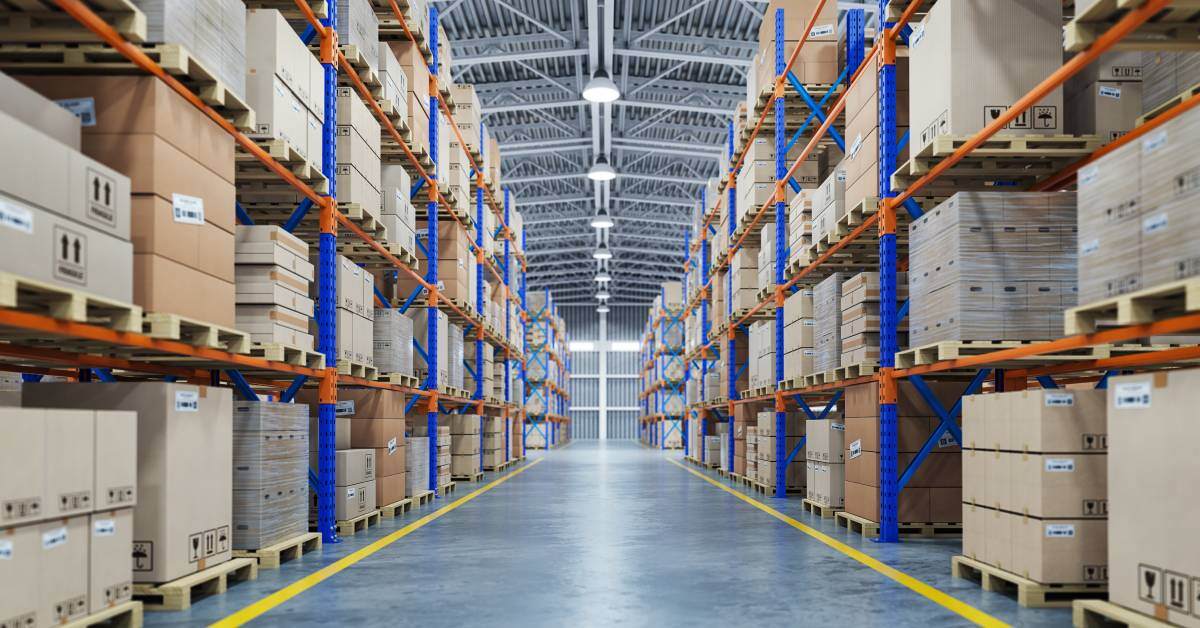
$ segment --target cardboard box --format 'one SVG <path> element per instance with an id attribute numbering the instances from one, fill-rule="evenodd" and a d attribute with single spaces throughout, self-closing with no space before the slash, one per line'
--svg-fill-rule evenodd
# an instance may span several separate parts
<path id="1" fill-rule="evenodd" d="M 45 431 L 45 516 L 55 518 L 91 512 L 95 505 L 94 491 L 95 487 L 95 414 L 89 411 L 77 410 L 47 410 L 43 418 Z"/>
<path id="2" fill-rule="evenodd" d="M 845 442 L 846 426 L 844 422 L 830 419 L 816 421 L 810 420 L 806 422 L 806 432 L 807 436 L 806 445 L 808 460 L 829 463 L 843 462 L 845 458 Z"/>
<path id="3" fill-rule="evenodd" d="M 375 479 L 375 455 L 373 449 L 351 449 L 336 451 L 336 477 L 337 486 L 342 487 L 355 485 Z"/>
<path id="4" fill-rule="evenodd" d="M 381 478 L 404 472 L 406 467 L 405 445 L 398 440 L 394 445 L 374 448 L 375 476 L 377 480 Z"/>
<path id="5" fill-rule="evenodd" d="M 0 74 L 0 111 L 45 134 L 56 141 L 76 151 L 80 150 L 81 136 L 81 120 L 72 111 L 86 112 L 88 104 L 81 102 L 60 102 L 58 107 L 51 106 L 55 103 L 7 74 Z"/>
<path id="6" fill-rule="evenodd" d="M 37 525 L 40 549 L 38 570 L 40 595 L 38 614 L 49 626 L 81 618 L 88 614 L 89 515 L 85 515 L 47 521 Z"/>
<path id="7" fill-rule="evenodd" d="M 129 508 L 93 513 L 89 519 L 89 529 L 90 535 L 88 569 L 89 595 L 89 613 L 97 613 L 111 606 L 132 600 L 132 564 L 130 560 L 130 553 L 133 542 L 133 510 Z"/>
<path id="8" fill-rule="evenodd" d="M 356 448 L 382 448 L 391 449 L 404 447 L 406 420 L 394 418 L 373 418 L 371 419 L 350 419 L 350 446 Z"/>
<path id="9" fill-rule="evenodd" d="M 843 405 L 846 417 L 877 417 L 879 404 L 877 382 L 846 387 Z M 900 382 L 898 391 L 897 412 L 899 416 L 934 416 L 926 402 L 909 382 Z M 945 410 L 951 408 L 966 388 L 966 384 L 952 383 L 929 383 L 928 386 Z"/>
<path id="10" fill-rule="evenodd" d="M 179 212 L 187 212 L 183 205 L 155 195 L 138 194 L 132 197 L 132 222 L 131 237 L 135 253 L 156 254 L 205 273 L 226 282 L 234 282 L 234 235 L 210 223 L 185 216 Z"/>
<path id="11" fill-rule="evenodd" d="M 1002 517 L 1008 519 L 1012 532 L 1012 572 L 1043 584 L 1076 584 L 1104 582 L 1108 579 L 1107 523 L 1104 519 L 1045 520 L 1003 513 Z"/>
<path id="12" fill-rule="evenodd" d="M 94 413 L 94 508 L 101 509 L 127 508 L 134 506 L 137 500 L 137 416 L 134 412 L 101 410 Z"/>
<path id="13" fill-rule="evenodd" d="M 0 524 L 6 527 L 41 520 L 50 508 L 46 495 L 46 410 L 25 408 L 1 407 L 0 412 L 0 428 L 6 436 L 0 440 L 0 459 L 5 461 L 3 471 L 0 475 Z"/>
<path id="14" fill-rule="evenodd" d="M 807 465 L 811 474 L 806 485 L 807 489 L 808 499 L 822 505 L 839 508 L 845 505 L 845 466 L 841 464 L 832 464 L 810 460 Z"/>
<path id="15" fill-rule="evenodd" d="M 133 570 L 135 582 L 166 582 L 223 562 L 230 557 L 231 488 L 232 484 L 232 402 L 230 389 L 167 383 L 99 383 L 81 387 L 76 384 L 41 383 L 23 387 L 25 404 L 137 411 L 138 467 L 138 502 L 134 518 Z M 143 452 L 162 452 L 159 456 Z"/>
<path id="16" fill-rule="evenodd" d="M 1097 135 L 1106 141 L 1112 141 L 1127 133 L 1135 126 L 1142 111 L 1142 86 L 1140 82 L 1097 82 L 1090 84 L 1078 93 L 1070 97 L 1066 103 L 1066 130 L 1069 135 Z"/>
<path id="17" fill-rule="evenodd" d="M 451 434 L 451 451 L 452 455 L 463 455 L 478 454 L 480 450 L 480 434 Z"/>
<path id="18" fill-rule="evenodd" d="M 246 13 L 246 31 L 255 35 L 247 38 L 245 56 L 247 77 L 258 75 L 275 75 L 294 93 L 307 110 L 319 116 L 324 116 L 324 81 L 310 81 L 310 74 L 316 71 L 323 72 L 319 62 L 298 37 L 279 11 L 271 9 L 249 9 Z M 318 150 L 317 160 L 321 157 Z"/>
<path id="19" fill-rule="evenodd" d="M 289 271 L 307 281 L 312 281 L 314 277 L 315 265 L 304 258 L 296 249 L 285 244 L 283 240 L 274 241 L 242 240 L 237 243 L 234 256 L 235 263 L 239 265 L 268 265 Z"/>
<path id="20" fill-rule="evenodd" d="M 19 626 L 39 626 L 38 616 L 41 606 L 40 594 L 42 539 L 38 523 L 0 529 L 0 543 L 5 547 L 6 560 L 0 561 L 0 613 Z"/>
<path id="21" fill-rule="evenodd" d="M 235 288 L 233 282 L 225 281 L 161 256 L 152 254 L 135 254 L 133 258 L 134 282 L 133 301 L 149 312 L 159 312 L 176 314 L 203 322 L 235 329 Z"/>
<path id="22" fill-rule="evenodd" d="M 373 511 L 377 508 L 376 495 L 376 481 L 372 480 L 354 485 L 337 487 L 338 498 L 335 508 L 335 518 L 340 521 L 348 520 Z"/>
<path id="23" fill-rule="evenodd" d="M 988 477 L 986 481 L 1008 483 L 1012 485 L 1009 503 L 995 503 L 998 508 L 1040 518 L 1063 518 L 1104 517 L 1108 515 L 1107 490 L 1107 455 L 1103 453 L 1083 454 L 1041 454 L 1001 453 L 1000 457 L 1008 457 L 1009 477 Z"/>
<path id="24" fill-rule="evenodd" d="M 388 506 L 405 499 L 406 489 L 406 473 L 402 470 L 397 473 L 384 477 L 375 479 L 375 504 L 379 507 Z"/>
<path id="25" fill-rule="evenodd" d="M 322 157 L 320 144 L 314 147 L 309 143 L 308 119 L 309 113 L 302 99 L 276 74 L 264 74 L 247 75 L 247 102 L 256 112 L 254 136 L 260 139 L 280 140 L 295 151 L 304 159 L 319 168 Z"/>
<path id="26" fill-rule="evenodd" d="M 335 450 L 351 449 L 352 419 L 339 416 L 335 418 Z M 319 420 L 317 406 L 310 406 L 309 441 L 310 452 L 316 453 L 319 439 Z M 300 403 L 299 393 L 295 402 Z M 339 395 L 345 391 L 339 391 Z"/>

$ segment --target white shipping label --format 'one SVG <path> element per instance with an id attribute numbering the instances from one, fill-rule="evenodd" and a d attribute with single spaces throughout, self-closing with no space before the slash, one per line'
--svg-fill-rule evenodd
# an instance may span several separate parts
<path id="1" fill-rule="evenodd" d="M 96 125 L 95 104 L 94 98 L 89 97 L 81 98 L 62 99 L 54 101 L 60 106 L 75 115 L 80 121 L 82 127 L 91 127 Z"/>
<path id="2" fill-rule="evenodd" d="M 852 442 L 849 446 L 849 451 L 851 460 L 860 456 L 862 452 L 861 445 L 861 439 Z"/>
<path id="3" fill-rule="evenodd" d="M 1044 407 L 1069 407 L 1074 405 L 1074 394 L 1070 392 L 1047 392 L 1044 397 Z"/>
<path id="4" fill-rule="evenodd" d="M 843 169 L 837 170 L 835 175 L 837 181 L 841 182 L 845 182 L 847 179 L 847 172 Z"/>
<path id="5" fill-rule="evenodd" d="M 101 519 L 93 521 L 93 535 L 99 537 L 115 535 L 116 529 L 115 520 L 111 519 Z"/>
<path id="6" fill-rule="evenodd" d="M 337 402 L 335 413 L 338 416 L 349 416 L 355 414 L 355 402 L 352 400 L 342 400 Z"/>
<path id="7" fill-rule="evenodd" d="M 65 544 L 68 540 L 68 531 L 66 527 L 61 527 L 42 533 L 42 545 L 43 549 L 51 549 Z"/>
<path id="8" fill-rule="evenodd" d="M 1099 240 L 1092 240 L 1081 244 L 1080 245 L 1080 256 L 1086 256 L 1092 254 L 1099 250 L 1100 246 Z"/>
<path id="9" fill-rule="evenodd" d="M 1121 99 L 1121 90 L 1119 87 L 1105 86 L 1100 86 L 1098 92 L 1100 96 L 1116 99 Z"/>
<path id="10" fill-rule="evenodd" d="M 835 25 L 831 24 L 820 25 L 814 26 L 810 32 L 810 37 L 817 37 L 828 36 L 834 33 L 835 29 Z"/>
<path id="11" fill-rule="evenodd" d="M 172 201 L 174 220 L 177 222 L 190 224 L 203 225 L 205 222 L 203 199 L 195 197 L 176 193 L 172 195 Z"/>
<path id="12" fill-rule="evenodd" d="M 1148 136 L 1143 141 L 1143 154 L 1149 154 L 1165 146 L 1168 142 L 1168 134 L 1165 129 Z"/>
<path id="13" fill-rule="evenodd" d="M 28 234 L 32 234 L 34 227 L 34 217 L 32 212 L 25 208 L 17 204 L 0 198 L 0 225 L 12 229 Z"/>
<path id="14" fill-rule="evenodd" d="M 1072 524 L 1047 524 L 1045 527 L 1045 536 L 1048 538 L 1067 538 L 1075 536 L 1075 526 Z"/>
<path id="15" fill-rule="evenodd" d="M 916 48 L 923 40 L 925 33 L 925 27 L 923 23 L 914 27 L 909 38 L 909 44 L 910 48 Z"/>
<path id="16" fill-rule="evenodd" d="M 1149 408 L 1151 405 L 1151 382 L 1131 382 L 1118 384 L 1114 388 L 1115 407 L 1118 409 L 1128 409 Z"/>
<path id="17" fill-rule="evenodd" d="M 1073 458 L 1047 458 L 1044 462 L 1044 470 L 1047 472 L 1075 472 L 1075 462 Z"/>
<path id="18" fill-rule="evenodd" d="M 13 556 L 13 541 L 5 539 L 0 541 L 0 560 L 12 560 Z"/>
<path id="19" fill-rule="evenodd" d="M 177 391 L 175 395 L 174 405 L 177 412 L 198 412 L 199 406 L 199 393 L 196 391 Z"/>
<path id="20" fill-rule="evenodd" d="M 938 448 L 944 448 L 956 446 L 958 444 L 954 436 L 950 432 L 946 432 L 939 438 L 938 445 L 937 443 Z"/>
<path id="21" fill-rule="evenodd" d="M 398 446 L 397 439 L 394 437 L 388 441 L 387 446 L 388 451 L 389 455 L 394 454 Z"/>
<path id="22" fill-rule="evenodd" d="M 830 422 L 830 428 L 834 430 L 840 431 L 844 431 L 845 427 L 844 423 Z"/>
<path id="23" fill-rule="evenodd" d="M 1168 215 L 1164 212 L 1143 219 L 1143 234 L 1150 235 L 1165 230 L 1168 226 L 1169 220 Z"/>
<path id="24" fill-rule="evenodd" d="M 861 148 L 863 143 L 863 138 L 860 132 L 857 136 L 850 149 L 849 155 L 852 160 L 857 154 Z"/>
<path id="25" fill-rule="evenodd" d="M 347 487 L 346 494 L 348 498 L 352 498 L 356 496 L 356 491 L 355 487 Z"/>

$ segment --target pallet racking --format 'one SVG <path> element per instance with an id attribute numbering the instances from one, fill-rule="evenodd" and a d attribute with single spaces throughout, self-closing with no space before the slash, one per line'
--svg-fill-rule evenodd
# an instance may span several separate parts
<path id="1" fill-rule="evenodd" d="M 229 383 L 245 398 L 258 399 L 256 388 L 269 390 L 282 401 L 291 401 L 302 386 L 316 384 L 319 391 L 318 473 L 309 476 L 318 500 L 318 527 L 324 542 L 338 542 L 334 510 L 335 422 L 338 387 L 367 387 L 410 394 L 406 412 L 423 399 L 430 436 L 429 490 L 437 492 L 437 421 L 439 412 L 497 412 L 509 427 L 524 423 L 524 411 L 514 402 L 510 375 L 515 364 L 524 378 L 524 353 L 507 340 L 519 324 L 523 330 L 528 321 L 523 303 L 511 289 L 515 263 L 520 263 L 519 280 L 524 294 L 526 261 L 510 227 L 512 198 L 506 188 L 502 204 L 489 186 L 480 162 L 468 151 L 475 187 L 476 238 L 470 247 L 477 261 L 476 309 L 472 313 L 439 295 L 437 263 L 423 276 L 366 231 L 351 214 L 338 210 L 335 187 L 337 96 L 339 81 L 355 90 L 383 126 L 385 140 L 394 143 L 417 182 L 412 192 L 414 200 L 425 187 L 429 230 L 428 259 L 438 259 L 437 227 L 439 218 L 451 218 L 467 231 L 466 208 L 452 208 L 437 185 L 438 115 L 430 116 L 429 158 L 421 159 L 373 96 L 356 67 L 353 51 L 337 44 L 338 3 L 328 2 L 320 18 L 306 0 L 257 3 L 295 14 L 307 24 L 300 39 L 317 47 L 325 81 L 325 117 L 322 130 L 323 181 L 298 177 L 291 168 L 241 132 L 251 126 L 252 112 L 239 111 L 233 122 L 210 94 L 204 97 L 165 69 L 139 43 L 145 38 L 145 17 L 131 6 L 113 16 L 115 26 L 96 12 L 102 8 L 84 0 L 53 0 L 64 17 L 40 17 L 57 41 L 99 41 L 140 70 L 156 77 L 233 137 L 238 147 L 267 169 L 255 176 L 273 180 L 304 196 L 298 207 L 279 221 L 288 232 L 296 229 L 316 207 L 318 230 L 318 350 L 325 355 L 324 365 L 297 364 L 247 355 L 226 346 L 199 346 L 135 331 L 126 326 L 94 324 L 85 315 L 62 316 L 61 308 L 34 312 L 15 303 L 0 308 L 0 324 L 7 341 L 0 349 L 4 369 L 21 372 L 28 382 L 47 375 L 113 381 L 112 370 L 213 385 Z M 474 373 L 482 370 L 482 343 L 488 342 L 504 350 L 504 401 L 496 404 L 485 401 L 482 375 L 468 398 L 439 390 L 437 379 L 437 324 L 429 324 L 425 347 L 432 366 L 418 388 L 339 373 L 336 343 L 336 259 L 339 245 L 355 245 L 371 263 L 407 274 L 421 286 L 402 304 L 389 303 L 376 289 L 377 305 L 407 309 L 425 291 L 431 316 L 447 315 L 468 324 L 476 344 Z M 430 111 L 442 111 L 459 143 L 467 145 L 455 123 L 448 90 L 439 85 L 438 10 L 430 6 L 428 35 L 410 29 L 407 15 L 394 0 L 376 0 L 373 4 L 387 27 L 381 38 L 406 39 L 422 47 L 429 75 Z M 484 268 L 504 286 L 504 299 L 516 305 L 517 322 L 506 303 L 503 338 L 483 325 L 482 281 Z M 503 261 L 496 260 L 483 249 L 484 204 L 496 215 L 499 229 L 493 236 L 503 238 Z M 555 425 L 565 422 L 566 394 L 556 394 L 556 413 L 546 418 Z M 238 222 L 252 225 L 255 213 L 238 205 Z M 517 459 L 508 445 L 505 461 Z"/>
<path id="2" fill-rule="evenodd" d="M 526 359 L 522 369 L 526 421 L 523 426 L 521 443 L 523 456 L 529 447 L 528 440 L 530 435 L 537 435 L 542 448 L 548 449 L 563 445 L 570 439 L 570 425 L 566 417 L 569 394 L 565 387 L 569 386 L 570 363 L 564 324 L 549 290 L 545 289 L 541 296 L 541 307 L 531 310 L 528 305 L 528 297 L 522 276 L 521 297 L 527 320 L 524 339 L 525 343 Z M 537 366 L 537 375 L 531 379 L 528 372 L 531 364 Z"/>
<path id="3" fill-rule="evenodd" d="M 665 283 L 654 305 L 650 308 L 640 346 L 640 378 L 642 387 L 639 398 L 642 414 L 639 420 L 639 437 L 645 444 L 667 450 L 667 440 L 672 434 L 679 433 L 685 456 L 688 450 L 688 424 L 687 391 L 690 378 L 690 369 L 685 353 L 686 328 L 682 309 L 668 304 Z M 674 287 L 686 292 L 685 283 Z M 668 376 L 668 369 L 680 376 Z M 673 342 L 668 339 L 673 338 L 679 342 Z"/>
<path id="4" fill-rule="evenodd" d="M 994 391 L 1021 390 L 1032 384 L 1056 388 L 1053 376 L 1067 374 L 1104 388 L 1109 375 L 1122 369 L 1169 366 L 1200 357 L 1200 347 L 1148 348 L 1119 355 L 1056 362 L 1038 357 L 1070 350 L 1200 330 L 1200 314 L 1191 313 L 1068 336 L 1052 341 L 1022 344 L 897 368 L 897 326 L 906 314 L 907 304 L 897 305 L 897 270 L 902 260 L 898 252 L 897 229 L 901 210 L 914 218 L 922 214 L 916 195 L 975 151 L 1037 101 L 1169 9 L 1172 0 L 1142 0 L 1106 17 L 1082 50 L 974 136 L 960 143 L 901 190 L 892 189 L 898 143 L 880 142 L 878 209 L 846 228 L 846 233 L 799 270 L 788 270 L 784 186 L 799 187 L 791 180 L 801 165 L 829 137 L 845 148 L 833 125 L 845 109 L 845 92 L 830 88 L 818 103 L 790 71 L 827 1 L 819 0 L 795 51 L 785 60 L 783 43 L 783 8 L 767 18 L 776 20 L 775 75 L 769 99 L 745 140 L 746 145 L 759 135 L 774 112 L 775 181 L 773 199 L 753 213 L 748 226 L 737 225 L 736 174 L 746 151 L 735 151 L 734 121 L 729 124 L 728 151 L 730 166 L 722 185 L 728 192 L 728 248 L 710 256 L 709 241 L 717 233 L 712 223 L 724 198 L 710 208 L 702 195 L 698 241 L 690 242 L 683 272 L 701 271 L 697 294 L 689 298 L 684 317 L 700 312 L 703 345 L 687 354 L 704 374 L 725 339 L 726 368 L 737 373 L 735 340 L 747 322 L 773 313 L 775 340 L 775 392 L 741 398 L 734 375 L 728 376 L 728 398 L 722 402 L 701 401 L 688 409 L 707 427 L 708 412 L 728 422 L 731 435 L 736 405 L 772 402 L 778 431 L 783 431 L 788 403 L 794 403 L 811 419 L 821 419 L 847 386 L 877 382 L 879 391 L 880 443 L 880 542 L 899 542 L 898 495 L 945 432 L 962 442 L 956 422 L 962 402 L 945 409 L 925 384 L 924 376 L 951 376 L 969 382 L 963 396 L 980 391 L 989 377 Z M 881 278 L 880 359 L 877 373 L 804 384 L 785 380 L 782 360 L 784 298 L 801 285 L 809 285 L 836 264 L 838 269 L 877 270 Z M 879 137 L 896 138 L 896 48 L 907 43 L 911 19 L 934 3 L 927 0 L 879 0 L 879 15 L 885 17 L 872 47 L 865 54 L 865 17 L 859 8 L 847 12 L 847 66 L 837 83 L 876 79 L 879 85 Z M 727 326 L 713 335 L 708 318 L 715 278 L 728 269 L 733 254 L 753 235 L 773 205 L 775 226 L 775 254 L 774 291 L 747 312 L 733 312 L 731 282 L 726 281 Z M 909 381 L 941 422 L 911 463 L 901 471 L 897 458 L 897 399 L 900 380 Z M 1035 183 L 1031 189 L 1042 191 L 1065 189 L 1083 167 L 1121 146 L 1137 140 L 1200 102 L 1200 95 L 1190 95 L 1136 129 Z M 797 96 L 806 119 L 790 138 L 785 133 L 785 106 Z M 784 451 L 784 439 L 776 439 L 776 477 L 781 477 L 804 441 L 791 452 Z M 807 137 L 807 143 L 791 167 L 785 162 L 787 149 Z M 864 78 L 869 60 L 881 63 L 876 77 Z M 729 474 L 732 470 L 734 438 L 729 440 Z M 873 238 L 877 240 L 876 249 L 856 245 Z M 785 498 L 783 483 L 777 484 L 774 497 Z M 717 408 L 723 405 L 728 416 L 722 418 Z M 1158 37 L 1153 45 L 1170 46 Z M 813 412 L 819 401 L 825 411 Z"/>

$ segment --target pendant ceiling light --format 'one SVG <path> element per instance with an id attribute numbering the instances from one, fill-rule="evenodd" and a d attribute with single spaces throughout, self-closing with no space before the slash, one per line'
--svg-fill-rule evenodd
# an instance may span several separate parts
<path id="1" fill-rule="evenodd" d="M 615 179 L 617 175 L 605 156 L 601 155 L 596 158 L 596 160 L 594 164 L 587 173 L 588 178 L 594 181 L 611 181 Z"/>
<path id="2" fill-rule="evenodd" d="M 587 83 L 582 93 L 583 96 L 587 101 L 597 103 L 610 103 L 620 99 L 620 92 L 618 87 L 609 75 L 607 71 L 603 69 L 599 69 Z"/>

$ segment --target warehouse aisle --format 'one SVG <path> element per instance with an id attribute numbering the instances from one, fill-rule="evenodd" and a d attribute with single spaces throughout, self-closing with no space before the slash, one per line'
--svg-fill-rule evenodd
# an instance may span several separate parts
<path id="1" fill-rule="evenodd" d="M 284 594 L 252 608 L 269 609 L 257 620 L 263 624 L 409 624 L 433 626 L 490 625 L 669 625 L 726 623 L 732 625 L 835 622 L 862 625 L 959 625 L 967 622 L 955 613 L 710 483 L 673 462 L 681 453 L 648 450 L 632 442 L 583 442 L 530 459 L 524 471 L 313 585 L 311 574 L 418 520 L 411 516 L 272 571 L 262 571 L 258 581 L 236 585 L 226 594 L 199 602 L 188 612 L 147 614 L 148 625 L 207 623 L 222 619 L 291 584 Z M 949 577 L 949 559 L 959 543 L 924 540 L 889 546 L 878 545 L 800 513 L 799 500 L 767 500 L 763 502 L 1002 621 L 1024 625 L 1069 625 L 1069 612 L 1020 609 L 1011 599 Z M 478 485 L 460 485 L 457 500 L 464 500 Z"/>

